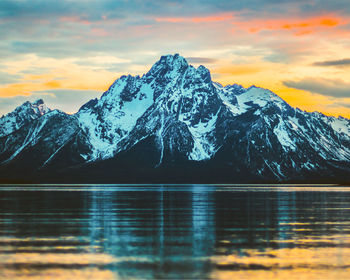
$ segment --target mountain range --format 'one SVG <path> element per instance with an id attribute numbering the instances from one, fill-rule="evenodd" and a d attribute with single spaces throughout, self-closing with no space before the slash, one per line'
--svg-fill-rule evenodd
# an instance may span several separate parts
<path id="1" fill-rule="evenodd" d="M 68 114 L 56 109 L 49 109 L 41 99 L 33 103 L 26 102 L 0 119 L 0 182 L 5 183 L 13 182 L 54 183 L 281 183 L 287 182 L 310 183 L 340 183 L 349 182 L 350 166 L 350 120 L 342 117 L 330 117 L 317 112 L 310 113 L 292 107 L 270 90 L 252 86 L 248 88 L 235 84 L 224 86 L 213 81 L 209 70 L 203 66 L 196 68 L 188 64 L 184 58 L 177 54 L 162 56 L 144 76 L 120 76 L 100 98 L 91 100 L 82 106 L 76 114 Z"/>

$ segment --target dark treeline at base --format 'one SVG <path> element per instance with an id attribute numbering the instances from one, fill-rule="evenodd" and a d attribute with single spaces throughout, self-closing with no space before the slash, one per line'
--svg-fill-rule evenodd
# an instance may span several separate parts
<path id="1" fill-rule="evenodd" d="M 5 184 L 17 184 L 43 183 L 58 184 L 62 183 L 87 184 L 192 184 L 284 184 L 288 183 L 293 184 L 333 184 L 350 185 L 350 181 L 347 174 L 337 173 L 331 175 L 314 173 L 300 175 L 300 177 L 292 180 L 277 180 L 264 178 L 253 175 L 249 170 L 237 168 L 227 165 L 216 166 L 212 162 L 186 163 L 173 165 L 169 164 L 160 167 L 148 166 L 134 166 L 133 168 L 127 164 L 121 164 L 112 159 L 110 160 L 77 166 L 59 170 L 43 170 L 39 171 L 29 170 L 2 170 L 0 173 L 0 183 Z"/>

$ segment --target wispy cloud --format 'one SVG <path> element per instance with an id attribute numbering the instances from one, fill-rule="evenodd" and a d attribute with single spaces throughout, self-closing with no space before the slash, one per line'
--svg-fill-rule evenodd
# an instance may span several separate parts
<path id="1" fill-rule="evenodd" d="M 208 16 L 204 16 L 184 17 L 157 17 L 154 19 L 158 22 L 179 23 L 205 23 L 218 22 L 232 20 L 235 16 L 231 13 L 226 13 L 222 14 L 217 14 Z"/>
<path id="2" fill-rule="evenodd" d="M 293 88 L 323 95 L 338 98 L 350 98 L 350 83 L 344 81 L 339 79 L 312 78 L 305 78 L 298 81 L 284 81 L 283 83 L 285 86 Z"/>
<path id="3" fill-rule="evenodd" d="M 332 60 L 321 61 L 313 63 L 314 66 L 350 66 L 350 58 L 346 58 L 348 59 Z"/>
<path id="4" fill-rule="evenodd" d="M 198 64 L 210 64 L 218 62 L 218 59 L 213 58 L 201 57 L 186 57 L 186 59 L 189 63 Z"/>
<path id="5" fill-rule="evenodd" d="M 20 81 L 20 80 L 22 76 L 18 74 L 10 74 L 4 71 L 1 71 L 0 69 L 0 86 L 6 84 L 16 83 L 16 82 Z"/>

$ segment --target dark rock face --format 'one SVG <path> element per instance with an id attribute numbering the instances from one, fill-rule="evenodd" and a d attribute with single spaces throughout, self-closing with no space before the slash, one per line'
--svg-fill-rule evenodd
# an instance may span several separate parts
<path id="1" fill-rule="evenodd" d="M 343 118 L 328 117 L 318 113 L 309 113 L 293 108 L 271 91 L 253 86 L 246 88 L 235 84 L 224 87 L 212 81 L 209 70 L 202 66 L 195 68 L 179 55 L 163 56 L 143 77 L 123 76 L 116 80 L 101 98 L 89 101 L 73 116 L 56 110 L 49 111 L 42 100 L 31 103 L 27 102 L 0 119 L 0 174 L 3 181 L 14 181 L 19 171 L 24 177 L 36 182 L 124 182 L 128 183 L 155 182 L 213 182 L 301 182 L 346 182 L 350 171 L 350 120 Z"/>

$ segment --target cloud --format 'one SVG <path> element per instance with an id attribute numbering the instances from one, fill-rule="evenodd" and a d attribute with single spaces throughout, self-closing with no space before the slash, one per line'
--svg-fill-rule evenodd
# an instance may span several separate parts
<path id="1" fill-rule="evenodd" d="M 0 85 L 14 83 L 18 82 L 21 78 L 21 75 L 18 75 L 10 74 L 0 70 Z"/>
<path id="2" fill-rule="evenodd" d="M 305 78 L 298 81 L 284 81 L 283 83 L 285 86 L 293 88 L 323 95 L 338 98 L 350 98 L 350 83 L 347 83 L 342 80 L 338 79 L 333 79 L 311 78 Z"/>
<path id="3" fill-rule="evenodd" d="M 77 61 L 77 64 L 82 65 L 102 65 L 104 66 L 109 65 L 130 63 L 131 61 L 130 59 L 126 59 L 113 56 L 99 55 L 97 56 L 95 56 L 84 58 L 83 61 Z"/>
<path id="4" fill-rule="evenodd" d="M 256 46 L 265 44 L 270 51 L 271 60 L 295 55 L 289 53 L 285 54 L 288 44 L 280 50 L 271 45 L 275 41 L 280 42 L 287 39 L 278 33 L 306 36 L 313 32 L 329 31 L 329 35 L 337 33 L 332 29 L 341 29 L 343 21 L 342 9 L 347 6 L 338 0 L 333 6 L 323 0 L 303 1 L 252 0 L 247 0 L 242 3 L 230 0 L 223 0 L 218 3 L 208 0 L 156 0 L 152 1 L 126 0 L 73 1 L 63 0 L 52 3 L 45 0 L 30 1 L 26 0 L 0 0 L 0 56 L 13 58 L 17 55 L 33 53 L 43 57 L 53 57 L 57 58 L 78 57 L 84 58 L 101 53 L 106 56 L 112 56 L 137 59 L 134 52 L 157 50 L 157 55 L 162 53 L 164 48 L 171 49 L 170 53 L 204 49 L 213 45 L 217 48 L 230 46 L 251 45 Z M 236 37 L 228 34 L 231 29 L 239 33 Z M 264 10 L 261 14 L 261 7 L 262 2 Z M 324 13 L 325 6 L 328 12 Z M 277 40 L 271 39 L 272 35 Z M 345 28 L 342 32 L 348 32 Z"/>
<path id="5" fill-rule="evenodd" d="M 314 33 L 317 29 L 320 30 L 327 29 L 348 23 L 348 19 L 337 16 L 330 15 L 324 16 L 314 16 L 310 15 L 301 17 L 300 15 L 298 16 L 281 17 L 277 15 L 271 19 L 258 17 L 257 19 L 251 19 L 243 18 L 243 20 L 234 20 L 233 23 L 239 27 L 247 29 L 249 32 L 254 33 L 264 30 L 277 30 L 292 31 L 294 35 L 298 35 L 301 32 Z"/>
<path id="6" fill-rule="evenodd" d="M 87 90 L 98 90 L 103 91 L 118 77 L 125 72 L 113 73 L 98 65 L 79 65 L 75 62 L 82 61 L 79 59 L 65 59 L 43 58 L 36 55 L 27 55 L 18 60 L 3 62 L 0 66 L 10 74 L 21 74 L 21 80 L 15 83 L 0 86 L 0 96 L 7 97 L 18 95 L 29 95 L 33 92 L 41 90 L 64 89 Z M 113 59 L 112 57 L 97 57 L 97 60 L 105 63 Z M 44 73 L 40 74 L 34 72 L 43 67 L 52 67 Z M 109 66 L 115 66 L 115 62 L 121 60 L 114 58 L 113 64 L 106 64 Z M 96 57 L 92 57 L 93 62 Z M 32 68 L 35 71 L 31 72 Z"/>
<path id="7" fill-rule="evenodd" d="M 186 59 L 189 63 L 200 64 L 211 64 L 217 62 L 218 60 L 214 58 L 198 57 L 186 57 Z"/>
<path id="8" fill-rule="evenodd" d="M 350 66 L 350 58 L 346 58 L 348 59 L 332 60 L 322 61 L 313 63 L 314 66 Z"/>
<path id="9" fill-rule="evenodd" d="M 337 102 L 331 105 L 336 108 L 339 107 L 337 108 L 342 107 L 349 108 L 350 110 L 350 101 L 348 100 L 346 100 L 341 102 Z"/>
<path id="10" fill-rule="evenodd" d="M 178 23 L 185 23 L 183 22 L 192 23 L 204 23 L 217 22 L 231 20 L 233 19 L 233 15 L 234 14 L 231 13 L 227 14 L 219 14 L 210 16 L 196 17 L 159 17 L 155 18 L 155 21 L 159 22 Z"/>
<path id="11" fill-rule="evenodd" d="M 262 66 L 252 65 L 229 65 L 227 66 L 221 66 L 215 69 L 215 73 L 220 74 L 228 75 L 227 74 L 231 76 L 242 75 L 248 75 L 256 73 L 263 71 L 263 67 Z"/>

